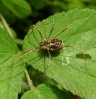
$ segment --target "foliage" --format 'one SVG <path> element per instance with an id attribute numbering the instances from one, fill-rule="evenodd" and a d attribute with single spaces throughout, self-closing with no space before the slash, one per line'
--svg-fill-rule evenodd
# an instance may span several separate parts
<path id="1" fill-rule="evenodd" d="M 23 50 L 19 51 L 16 41 L 17 38 L 13 38 L 15 37 L 11 35 L 8 33 L 12 31 L 10 29 L 7 25 L 7 27 L 5 30 L 0 28 L 0 96 L 3 99 L 10 98 L 8 99 L 18 98 L 18 93 L 21 93 L 21 99 L 27 99 L 25 98 L 32 99 L 30 98 L 37 99 L 46 99 L 50 97 L 50 99 L 71 99 L 74 97 L 89 99 L 95 99 L 96 95 L 95 93 L 94 95 L 96 88 L 96 55 L 96 27 L 96 11 L 94 10 L 85 9 L 81 10 L 75 9 L 69 11 L 65 13 L 65 12 L 55 14 L 31 27 L 27 35 L 25 36 L 23 46 Z M 49 57 L 47 50 L 43 51 L 41 50 L 40 43 L 41 41 L 45 39 L 57 39 L 61 40 L 64 44 L 64 48 L 60 50 L 55 52 L 51 52 L 51 57 Z M 3 19 L 2 23 L 5 20 Z M 25 69 L 25 65 L 27 66 Z M 25 72 L 25 76 L 23 75 Z M 22 78 L 23 76 L 23 80 L 22 82 Z"/>
<path id="2" fill-rule="evenodd" d="M 66 99 L 70 99 L 72 97 L 69 96 L 64 93 L 62 93 L 60 90 L 57 89 L 54 87 L 49 86 L 42 84 L 36 88 L 36 89 L 32 91 L 32 90 L 26 92 L 21 99 L 26 99 L 27 97 L 28 99 L 49 99 L 49 97 L 50 97 L 50 99 L 64 99 L 65 97 Z M 56 93 L 56 94 L 53 94 Z M 50 96 L 51 96 L 51 97 Z"/>
<path id="3" fill-rule="evenodd" d="M 55 81 L 63 88 L 77 94 L 78 95 L 82 97 L 86 97 L 86 99 L 92 99 L 93 96 L 96 97 L 95 95 L 85 93 L 88 91 L 95 90 L 96 83 L 93 84 L 91 83 L 96 81 L 96 77 L 95 73 L 96 69 L 95 67 L 96 63 L 95 61 L 96 57 L 95 56 L 95 52 L 96 48 L 94 47 L 96 43 L 95 37 L 96 28 L 95 30 L 96 24 L 94 23 L 96 20 L 96 13 L 94 10 L 90 10 L 86 9 L 84 10 L 73 10 L 66 13 L 60 13 L 53 15 L 55 16 L 50 17 L 42 22 L 38 22 L 34 28 L 32 27 L 27 35 L 24 40 L 24 50 L 35 48 L 36 50 L 29 54 L 28 54 L 24 57 L 25 61 L 28 61 L 28 64 L 33 65 L 31 66 L 35 68 L 42 72 L 44 72 L 47 76 Z M 47 39 L 49 36 L 50 34 L 50 39 L 57 38 L 63 41 L 65 46 L 69 46 L 70 47 L 65 47 L 61 52 L 54 55 L 54 52 L 51 56 L 51 59 L 49 59 L 48 55 L 45 55 L 47 54 L 37 49 L 40 45 L 38 44 L 42 41 L 41 40 Z M 53 26 L 53 30 L 51 36 L 50 33 L 51 29 Z M 41 31 L 43 39 L 41 38 L 39 32 Z M 81 94 L 83 90 L 85 94 Z M 38 29 L 36 28 L 37 26 L 38 28 Z"/>
<path id="4" fill-rule="evenodd" d="M 17 19 L 16 18 L 16 17 L 21 19 L 26 17 L 31 14 L 31 8 L 28 3 L 24 0 L 1 0 L 0 3 L 0 13 L 5 16 L 8 20 L 8 21 L 12 21 L 11 22 Z"/>
<path id="5" fill-rule="evenodd" d="M 96 0 L 1 0 L 0 3 L 0 96 L 3 99 L 95 99 L 96 97 L 96 42 L 95 37 L 96 39 L 96 11 L 92 9 L 96 9 Z M 42 41 L 48 39 L 48 40 L 57 39 L 63 41 L 63 46 L 60 50 L 54 51 L 42 50 L 41 45 Z M 87 9 L 81 9 L 86 7 Z M 93 8 L 89 10 L 88 8 Z"/>

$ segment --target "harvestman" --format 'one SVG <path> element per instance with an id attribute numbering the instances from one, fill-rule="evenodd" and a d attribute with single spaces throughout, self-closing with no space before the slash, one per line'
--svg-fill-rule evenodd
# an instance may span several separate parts
<path id="1" fill-rule="evenodd" d="M 48 54 L 49 60 L 51 58 L 51 54 L 52 52 L 56 52 L 61 50 L 66 47 L 71 47 L 73 46 L 65 45 L 64 44 L 62 41 L 62 40 L 55 38 L 57 37 L 69 28 L 73 23 L 69 26 L 69 24 L 66 28 L 65 26 L 65 29 L 61 29 L 59 33 L 56 34 L 58 35 L 55 35 L 53 39 L 50 39 L 50 37 L 53 32 L 54 26 L 53 28 L 54 24 L 54 18 L 52 21 L 52 27 L 49 34 L 47 38 L 43 38 L 42 34 L 43 34 L 40 30 L 36 25 L 33 25 L 32 30 L 33 28 L 33 27 L 37 30 L 40 36 L 41 40 L 39 43 L 39 47 L 35 48 L 36 49 L 32 48 L 34 49 L 28 49 L 30 50 L 25 51 L 25 56 L 27 54 L 32 50 L 32 51 L 37 49 L 44 50 L 48 52 Z M 44 24 L 43 21 L 42 24 Z M 30 34 L 29 33 L 29 35 L 30 35 Z M 31 43 L 31 42 L 30 41 L 30 43 Z M 28 53 L 28 51 L 29 51 L 29 52 Z M 23 56 L 23 55 L 22 54 L 22 56 Z"/>
<path id="2" fill-rule="evenodd" d="M 49 63 L 51 58 L 52 60 L 52 55 L 51 54 L 55 52 L 59 51 L 66 47 L 74 47 L 69 45 L 64 45 L 64 43 L 62 41 L 62 40 L 56 38 L 63 33 L 65 33 L 63 32 L 70 28 L 70 26 L 74 23 L 76 22 L 74 22 L 71 24 L 60 30 L 60 32 L 56 33 L 58 34 L 54 36 L 53 39 L 50 39 L 51 34 L 52 35 L 54 28 L 54 19 L 52 19 L 52 29 L 51 27 L 50 32 L 47 38 L 43 38 L 42 34 L 43 34 L 40 30 L 36 25 L 33 25 L 32 29 L 34 27 L 36 29 L 40 36 L 41 40 L 39 43 L 39 47 L 35 48 L 31 48 L 27 50 L 20 53 L 21 57 L 20 55 L 20 59 L 26 55 L 32 53 L 32 51 L 40 50 L 44 50 L 47 51 L 49 60 Z M 86 57 L 86 55 L 85 53 L 83 57 L 85 57 L 83 58 L 86 65 L 86 60 L 84 58 Z M 77 53 L 76 57 L 78 58 L 79 53 L 78 55 Z M 83 55 L 83 52 L 80 53 Z M 19 60 L 18 58 L 17 63 Z M 90 75 L 93 76 L 95 75 Z M 28 35 L 30 35 L 29 33 Z M 31 43 L 30 41 L 29 43 Z"/>
<path id="3" fill-rule="evenodd" d="M 53 38 L 54 39 L 50 39 L 50 37 L 53 31 L 54 20 L 52 20 L 52 27 L 48 37 L 49 38 L 43 39 L 42 33 L 36 25 L 33 25 L 34 29 L 35 27 L 38 32 L 41 38 L 41 42 L 39 42 L 39 47 L 35 48 L 32 48 L 22 52 L 17 55 L 21 55 L 20 56 L 19 60 L 18 58 L 16 62 L 13 61 L 12 65 L 17 64 L 18 63 L 20 59 L 23 59 L 21 58 L 33 51 L 39 50 L 38 49 L 47 51 L 48 52 L 48 56 L 50 60 L 52 56 L 51 57 L 51 53 L 55 52 L 56 51 L 60 51 L 60 50 L 64 48 L 62 47 L 67 47 L 69 46 L 64 46 L 63 42 L 59 39 Z M 59 32 L 56 36 L 57 36 L 64 32 L 66 29 L 63 29 L 63 30 Z M 11 67 L 13 66 L 6 66 L 9 67 L 5 70 L 9 70 L 10 68 L 14 68 L 18 66 Z M 15 57 L 14 60 L 16 60 Z M 9 77 L 8 79 L 10 79 Z M 5 80 L 7 80 L 6 78 Z"/>
<path id="4" fill-rule="evenodd" d="M 49 34 L 48 38 L 44 38 L 44 40 L 42 34 L 43 34 L 40 30 L 36 25 L 33 25 L 34 29 L 35 27 L 38 32 L 41 38 L 41 42 L 39 42 L 39 47 L 36 49 L 45 50 L 48 52 L 48 56 L 50 60 L 52 58 L 51 53 L 62 50 L 63 48 L 68 47 L 74 47 L 69 45 L 64 45 L 64 43 L 59 39 L 56 38 L 61 34 L 65 32 L 63 31 L 65 31 L 70 28 L 71 25 L 76 22 L 76 21 L 62 29 L 61 29 L 59 33 L 56 33 L 58 34 L 54 36 L 53 39 L 50 39 L 51 34 L 52 35 L 54 27 L 54 18 L 52 21 L 52 27 Z M 86 59 L 91 59 L 91 56 L 90 55 L 83 52 L 84 51 L 78 50 L 81 52 L 77 54 L 76 53 L 76 58 L 80 58 L 84 60 L 84 64 L 86 65 Z M 95 76 L 88 73 L 87 72 L 88 75 L 92 76 L 96 77 Z M 85 72 L 86 73 L 85 71 L 81 71 L 81 72 Z M 87 71 L 87 68 L 86 69 Z"/>

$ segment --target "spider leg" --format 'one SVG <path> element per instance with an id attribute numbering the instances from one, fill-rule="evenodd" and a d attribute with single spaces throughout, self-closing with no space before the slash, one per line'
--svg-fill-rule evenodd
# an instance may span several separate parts
<path id="1" fill-rule="evenodd" d="M 51 60 L 51 54 L 48 48 L 47 52 L 48 50 L 48 55 Z"/>
<path id="2" fill-rule="evenodd" d="M 49 61 L 48 59 L 48 64 L 50 65 L 51 54 L 49 50 L 50 49 L 47 49 L 48 53 L 48 57 Z"/>
<path id="3" fill-rule="evenodd" d="M 48 39 L 49 39 L 53 31 L 54 27 L 54 19 L 52 19 L 52 27 L 49 34 Z"/>
<path id="4" fill-rule="evenodd" d="M 41 39 L 42 41 L 43 39 L 43 34 L 40 30 L 36 25 L 33 25 L 33 28 L 34 26 L 40 35 Z"/>

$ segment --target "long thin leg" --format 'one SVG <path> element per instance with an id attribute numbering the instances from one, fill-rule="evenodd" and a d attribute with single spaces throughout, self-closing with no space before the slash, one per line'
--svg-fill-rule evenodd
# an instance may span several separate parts
<path id="1" fill-rule="evenodd" d="M 28 34 L 28 40 L 29 44 L 30 44 L 34 47 L 36 48 L 37 46 L 32 43 L 34 42 L 31 42 L 32 40 L 30 36 Z M 35 36 L 34 38 L 36 39 Z M 38 42 L 38 44 L 39 44 L 39 43 Z"/>
<path id="2" fill-rule="evenodd" d="M 68 29 L 70 28 L 66 27 L 63 29 L 59 31 L 61 32 L 57 33 L 58 34 L 54 36 L 54 38 L 58 37 L 58 36 Z"/>
<path id="3" fill-rule="evenodd" d="M 53 31 L 54 27 L 54 18 L 52 21 L 52 27 L 49 34 L 48 39 L 49 39 Z"/>
<path id="4" fill-rule="evenodd" d="M 43 39 L 43 34 L 40 30 L 36 25 L 33 25 L 33 28 L 34 26 L 39 33 L 41 38 L 42 41 Z"/>
<path id="5" fill-rule="evenodd" d="M 48 58 L 49 56 L 48 64 L 50 65 L 51 54 L 48 48 L 47 52 L 48 50 Z"/>
<path id="6" fill-rule="evenodd" d="M 27 34 L 28 38 L 28 42 L 34 47 L 38 47 L 36 45 L 35 46 L 33 41 L 32 43 L 32 35 L 34 39 L 38 44 L 40 43 L 36 37 L 36 36 L 33 30 L 33 26 L 32 25 L 30 29 L 32 30 Z"/>
<path id="7" fill-rule="evenodd" d="M 60 35 L 71 27 L 74 23 L 78 22 L 78 20 L 77 20 L 73 22 L 68 25 L 64 28 L 60 30 L 57 34 L 57 35 L 54 36 L 54 38 L 58 37 Z"/>
<path id="8" fill-rule="evenodd" d="M 73 24 L 79 22 L 81 20 L 76 20 L 74 21 L 68 25 L 63 29 L 61 29 L 59 33 L 56 33 L 58 34 L 54 36 L 54 38 L 58 37 L 60 35 L 65 31 L 69 29 Z M 96 16 L 96 13 L 93 13 L 93 14 L 86 19 L 86 20 L 78 29 L 82 27 L 83 25 L 84 24 L 90 20 L 95 14 Z"/>
<path id="9" fill-rule="evenodd" d="M 49 50 L 46 51 L 48 51 L 48 55 L 51 60 L 51 54 Z"/>

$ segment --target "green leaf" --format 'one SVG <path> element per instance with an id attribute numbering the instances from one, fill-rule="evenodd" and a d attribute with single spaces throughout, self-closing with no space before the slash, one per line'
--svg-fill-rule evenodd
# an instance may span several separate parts
<path id="1" fill-rule="evenodd" d="M 13 15 L 12 14 L 0 0 L 0 14 L 1 14 L 6 18 L 8 22 L 14 22 L 16 19 L 17 18 Z"/>
<path id="2" fill-rule="evenodd" d="M 11 14 L 13 14 L 17 17 L 20 18 L 24 18 L 29 15 L 32 13 L 30 12 L 32 12 L 30 7 L 28 3 L 24 0 L 1 0 L 2 2 L 9 11 L 13 13 Z"/>
<path id="3" fill-rule="evenodd" d="M 35 27 L 32 27 L 29 32 L 24 41 L 24 50 L 26 50 L 30 49 L 29 54 L 26 55 L 26 57 L 24 56 L 25 61 L 32 65 L 34 68 L 45 73 L 46 75 L 52 79 L 53 79 L 61 86 L 65 89 L 70 91 L 75 94 L 85 98 L 86 99 L 95 99 L 96 95 L 95 93 L 96 91 L 96 45 L 96 11 L 87 9 L 84 9 L 80 10 L 77 9 L 69 11 L 67 13 L 63 12 L 62 13 L 58 13 L 48 18 L 41 22 L 38 22 Z M 47 51 L 45 52 L 41 51 L 40 46 L 40 42 L 43 40 L 49 38 L 47 37 L 51 37 L 48 39 L 57 39 L 62 40 L 63 44 L 64 42 L 64 47 L 60 51 L 52 53 L 51 52 L 51 57 L 50 59 Z M 50 31 L 52 31 L 51 35 L 50 36 Z M 35 51 L 34 49 L 35 47 Z"/>
<path id="4" fill-rule="evenodd" d="M 39 9 L 43 8 L 46 4 L 48 0 L 33 0 L 28 2 L 31 2 L 32 7 L 36 8 L 34 9 Z M 37 4 L 37 2 L 38 2 L 38 3 Z"/>
<path id="5" fill-rule="evenodd" d="M 44 84 L 40 84 L 42 85 L 39 85 L 36 89 L 32 91 L 32 90 L 26 92 L 21 98 L 22 99 L 50 99 L 48 98 L 53 99 L 71 99 L 71 97 L 70 97 L 66 94 L 62 92 L 54 87 L 51 87 Z"/>
<path id="6" fill-rule="evenodd" d="M 11 37 L 6 31 L 0 28 L 0 97 L 2 97 L 2 99 L 18 99 L 18 94 L 20 91 L 21 82 L 22 80 L 23 66 L 21 65 L 20 64 L 22 60 L 17 61 L 19 60 L 16 59 L 20 59 L 19 56 L 18 52 L 18 48 L 16 44 L 14 39 L 12 38 Z"/>

